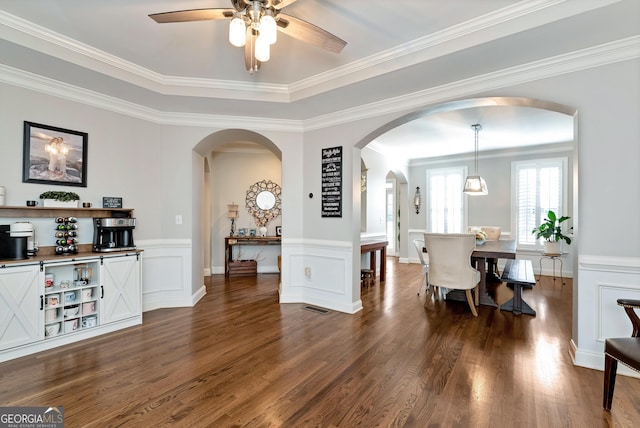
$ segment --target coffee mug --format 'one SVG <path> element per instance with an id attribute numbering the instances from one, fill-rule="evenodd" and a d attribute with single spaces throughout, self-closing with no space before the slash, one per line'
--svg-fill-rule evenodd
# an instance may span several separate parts
<path id="1" fill-rule="evenodd" d="M 47 309 L 45 313 L 45 322 L 49 323 L 50 322 L 54 322 L 57 317 L 57 309 Z"/>
<path id="2" fill-rule="evenodd" d="M 82 326 L 85 327 L 93 327 L 97 325 L 97 318 L 94 316 L 89 316 L 91 317 L 87 317 L 83 318 L 82 322 Z"/>
<path id="3" fill-rule="evenodd" d="M 57 323 L 45 326 L 45 335 L 49 337 L 54 336 L 58 334 L 60 330 L 60 323 Z"/>
<path id="4" fill-rule="evenodd" d="M 53 294 L 55 295 L 51 295 L 47 296 L 47 306 L 51 307 L 55 307 L 58 306 L 59 302 L 59 295 L 57 294 Z"/>
<path id="5" fill-rule="evenodd" d="M 38 205 L 38 202 L 34 200 L 27 200 L 26 203 L 27 206 L 30 207 L 34 207 Z"/>
<path id="6" fill-rule="evenodd" d="M 75 293 L 76 292 L 67 292 L 69 293 L 65 293 L 64 297 L 65 299 L 65 303 L 74 303 L 76 298 Z"/>

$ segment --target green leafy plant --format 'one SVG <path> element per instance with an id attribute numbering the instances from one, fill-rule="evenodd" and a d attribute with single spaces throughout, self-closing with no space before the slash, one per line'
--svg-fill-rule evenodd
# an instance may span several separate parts
<path id="1" fill-rule="evenodd" d="M 48 191 L 43 193 L 38 197 L 41 199 L 51 199 L 63 202 L 76 201 L 80 199 L 79 195 L 73 192 L 55 191 Z"/>
<path id="2" fill-rule="evenodd" d="M 537 239 L 543 238 L 549 242 L 557 242 L 563 240 L 569 245 L 571 242 L 571 238 L 563 234 L 561 224 L 571 218 L 567 216 L 562 216 L 558 218 L 556 214 L 552 211 L 549 211 L 542 224 L 532 230 L 532 234 L 535 234 Z M 567 230 L 571 230 L 574 228 L 572 227 Z"/>

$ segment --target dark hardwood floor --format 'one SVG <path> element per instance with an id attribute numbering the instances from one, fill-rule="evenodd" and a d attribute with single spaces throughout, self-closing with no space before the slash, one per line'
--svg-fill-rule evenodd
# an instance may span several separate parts
<path id="1" fill-rule="evenodd" d="M 198 427 L 513 427 L 631 427 L 640 424 L 640 379 L 618 376 L 612 412 L 602 410 L 603 372 L 573 366 L 568 352 L 571 333 L 571 282 L 564 286 L 546 276 L 533 290 L 525 290 L 523 297 L 537 312 L 537 317 L 519 316 L 481 306 L 475 319 L 465 302 L 432 301 L 423 307 L 425 297 L 416 295 L 421 266 L 401 264 L 389 257 L 386 283 L 378 283 L 363 292 L 364 310 L 352 316 L 333 311 L 323 315 L 303 308 L 303 304 L 277 304 L 278 275 L 228 279 L 217 275 L 206 279 L 208 293 L 195 308 L 162 309 L 144 313 L 144 325 L 0 364 L 0 406 L 64 406 L 66 427 L 154 427 L 165 426 Z M 509 299 L 513 293 L 503 283 L 492 292 L 500 304 Z"/>

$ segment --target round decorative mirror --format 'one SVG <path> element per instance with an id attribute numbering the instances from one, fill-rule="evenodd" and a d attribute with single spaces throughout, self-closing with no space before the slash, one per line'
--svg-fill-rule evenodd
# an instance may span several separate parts
<path id="1" fill-rule="evenodd" d="M 281 214 L 281 189 L 279 185 L 269 180 L 263 180 L 253 184 L 246 193 L 246 207 L 248 211 L 254 218 L 257 225 L 261 227 L 266 226 L 267 223 L 277 217 Z"/>
<path id="2" fill-rule="evenodd" d="M 270 210 L 274 207 L 276 200 L 274 194 L 269 191 L 262 191 L 257 195 L 256 199 L 256 203 L 259 208 L 263 210 Z"/>

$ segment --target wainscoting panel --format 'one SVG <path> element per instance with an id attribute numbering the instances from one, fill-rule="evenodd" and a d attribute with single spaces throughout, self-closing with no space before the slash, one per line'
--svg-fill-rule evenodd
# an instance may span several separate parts
<path id="1" fill-rule="evenodd" d="M 351 242 L 295 240 L 282 240 L 282 255 L 283 259 L 282 286 L 280 298 L 280 303 L 305 303 L 348 313 L 354 313 L 362 309 L 359 293 L 353 291 L 359 289 L 359 282 L 357 288 L 353 286 L 353 251 Z"/>
<path id="2" fill-rule="evenodd" d="M 138 248 L 143 249 L 142 256 L 143 288 L 142 292 L 143 312 L 159 308 L 193 306 L 206 292 L 204 286 L 195 293 L 191 293 L 191 240 L 150 240 L 137 242 Z"/>
<path id="3" fill-rule="evenodd" d="M 600 370 L 604 370 L 604 340 L 608 337 L 630 337 L 632 327 L 622 307 L 618 306 L 616 301 L 621 298 L 640 299 L 640 259 L 632 258 L 618 258 L 594 256 L 581 256 L 579 260 L 579 283 L 574 285 L 574 297 L 573 308 L 579 312 L 574 315 L 574 338 L 571 345 L 571 352 L 575 365 Z M 638 373 L 619 365 L 619 373 L 639 377 Z"/>

